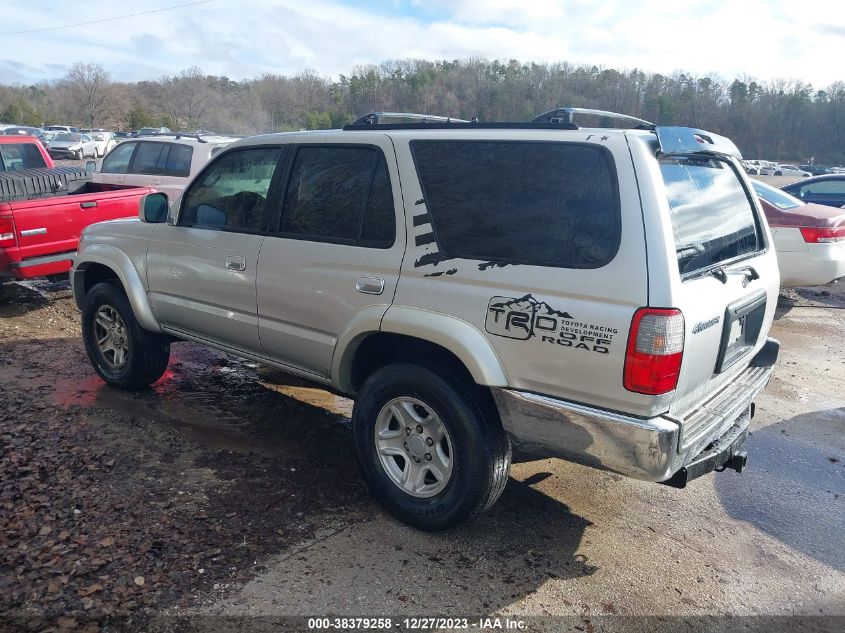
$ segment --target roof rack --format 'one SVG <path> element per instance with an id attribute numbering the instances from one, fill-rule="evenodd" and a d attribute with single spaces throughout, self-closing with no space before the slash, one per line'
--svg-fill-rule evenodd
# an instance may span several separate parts
<path id="1" fill-rule="evenodd" d="M 201 143 L 206 143 L 208 142 L 207 138 L 230 138 L 223 135 L 212 132 L 202 132 L 198 133 L 184 132 L 157 132 L 152 134 L 141 136 L 136 138 L 165 137 L 175 137 L 176 139 L 185 138 L 191 138 L 196 140 Z"/>
<path id="2" fill-rule="evenodd" d="M 636 129 L 654 129 L 655 124 L 639 118 L 624 114 L 607 111 L 591 109 L 570 107 L 559 107 L 540 114 L 531 121 L 534 123 L 567 123 L 572 124 L 573 115 L 591 115 L 620 120 L 627 120 L 637 123 Z"/>
<path id="3" fill-rule="evenodd" d="M 384 124 L 384 119 L 411 119 L 418 123 L 424 124 L 431 123 L 468 123 L 472 122 L 458 118 L 435 115 L 413 113 L 389 112 L 371 112 L 355 120 L 351 125 L 375 125 Z"/>

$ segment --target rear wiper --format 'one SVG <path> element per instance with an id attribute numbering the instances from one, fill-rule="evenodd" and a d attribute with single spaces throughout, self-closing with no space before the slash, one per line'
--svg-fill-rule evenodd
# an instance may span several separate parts
<path id="1" fill-rule="evenodd" d="M 713 276 L 724 284 L 726 284 L 728 279 L 728 275 L 742 274 L 744 277 L 743 286 L 746 286 L 749 282 L 760 278 L 759 274 L 753 266 L 748 266 L 726 270 L 721 266 L 716 266 L 707 272 Z"/>

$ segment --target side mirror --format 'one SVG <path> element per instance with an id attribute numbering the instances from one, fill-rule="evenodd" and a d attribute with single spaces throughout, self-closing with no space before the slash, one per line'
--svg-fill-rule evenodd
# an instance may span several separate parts
<path id="1" fill-rule="evenodd" d="M 169 202 L 166 194 L 159 192 L 147 194 L 141 198 L 139 212 L 139 216 L 142 222 L 149 223 L 163 223 L 167 220 L 169 208 Z"/>
<path id="2" fill-rule="evenodd" d="M 86 161 L 84 166 L 86 173 L 90 175 L 97 171 L 97 165 L 96 161 L 92 160 Z"/>

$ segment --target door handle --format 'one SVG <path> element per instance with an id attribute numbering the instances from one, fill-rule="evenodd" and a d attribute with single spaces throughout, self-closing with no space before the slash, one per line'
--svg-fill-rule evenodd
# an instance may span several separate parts
<path id="1" fill-rule="evenodd" d="M 80 205 L 81 209 L 96 208 L 98 205 L 96 201 L 89 201 L 85 202 L 81 202 Z"/>
<path id="2" fill-rule="evenodd" d="M 361 276 L 356 281 L 356 291 L 366 294 L 380 295 L 383 292 L 385 283 L 383 278 L 377 277 L 371 277 Z"/>
<path id="3" fill-rule="evenodd" d="M 225 265 L 228 270 L 237 271 L 244 271 L 246 267 L 245 262 L 245 258 L 241 256 L 227 256 Z"/>

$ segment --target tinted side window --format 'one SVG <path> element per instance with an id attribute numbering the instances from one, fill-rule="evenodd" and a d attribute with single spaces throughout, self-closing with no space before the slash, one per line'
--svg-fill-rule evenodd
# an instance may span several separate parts
<path id="1" fill-rule="evenodd" d="M 161 174 L 158 167 L 163 152 L 167 150 L 167 145 L 162 143 L 139 143 L 138 149 L 131 164 L 130 173 L 136 174 L 153 175 Z"/>
<path id="2" fill-rule="evenodd" d="M 395 240 L 396 226 L 396 219 L 393 195 L 386 163 L 384 158 L 379 151 L 379 160 L 372 181 L 361 229 L 360 242 L 361 246 L 369 246 L 385 248 L 392 246 Z"/>
<path id="3" fill-rule="evenodd" d="M 484 141 L 413 141 L 411 146 L 438 246 L 443 254 L 451 257 L 572 268 L 597 268 L 609 262 L 618 250 L 621 226 L 618 187 L 611 158 L 604 148 L 573 143 Z"/>
<path id="4" fill-rule="evenodd" d="M 395 233 L 395 220 L 392 195 L 383 155 L 380 150 L 365 148 L 333 146 L 329 147 L 303 147 L 298 149 L 287 188 L 280 227 L 280 233 L 316 240 L 371 246 L 391 246 Z"/>
<path id="5" fill-rule="evenodd" d="M 159 164 L 159 173 L 166 176 L 177 177 L 188 177 L 190 172 L 193 150 L 191 146 L 179 144 L 169 144 L 169 151 L 162 154 Z"/>
<path id="6" fill-rule="evenodd" d="M 101 168 L 101 173 L 127 174 L 130 161 L 138 143 L 125 142 L 119 145 L 108 154 L 103 161 Z"/>
<path id="7" fill-rule="evenodd" d="M 802 195 L 809 194 L 840 194 L 845 193 L 845 180 L 841 181 L 833 180 L 826 180 L 804 185 L 801 189 Z"/>
<path id="8" fill-rule="evenodd" d="M 252 231 L 266 231 L 271 211 L 266 201 L 281 151 L 276 148 L 254 148 L 232 151 L 222 156 L 207 168 L 185 194 L 178 225 L 225 229 L 234 229 Z"/>

